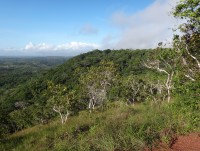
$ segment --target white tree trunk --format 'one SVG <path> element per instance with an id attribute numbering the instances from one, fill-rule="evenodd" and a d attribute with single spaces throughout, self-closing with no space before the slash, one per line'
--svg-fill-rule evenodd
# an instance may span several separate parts
<path id="1" fill-rule="evenodd" d="M 59 113 L 62 125 L 63 124 L 67 121 L 69 115 L 69 111 L 67 110 L 66 112 L 68 113 L 65 114 L 61 112 L 61 107 L 59 107 L 61 106 L 57 107 L 57 110 L 55 106 L 54 105 L 53 110 L 58 113 Z"/>
<path id="2" fill-rule="evenodd" d="M 196 57 L 189 52 L 188 47 L 186 44 L 186 51 L 189 56 L 195 60 L 199 69 L 199 73 L 200 71 L 200 61 L 196 58 L 198 57 Z"/>
<path id="3" fill-rule="evenodd" d="M 148 68 L 152 69 L 156 69 L 157 71 L 165 73 L 167 75 L 167 79 L 165 85 L 165 86 L 167 90 L 167 98 L 168 104 L 170 102 L 171 98 L 171 93 L 172 85 L 172 81 L 174 73 L 174 71 L 171 71 L 170 73 L 165 70 L 166 69 L 161 69 L 159 66 L 159 62 L 158 61 L 154 63 L 154 66 L 149 65 L 145 64 L 144 65 Z"/>

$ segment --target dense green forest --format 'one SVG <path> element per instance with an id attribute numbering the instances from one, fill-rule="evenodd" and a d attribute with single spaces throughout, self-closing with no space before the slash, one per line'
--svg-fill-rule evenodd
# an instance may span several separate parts
<path id="1" fill-rule="evenodd" d="M 0 84 L 1 88 L 7 88 L 7 89 L 12 87 L 12 88 L 18 85 L 23 83 L 40 72 L 40 71 L 44 72 L 49 69 L 65 62 L 69 57 L 5 57 L 1 56 L 0 59 Z"/>
<path id="2" fill-rule="evenodd" d="M 145 50 L 133 50 L 129 49 L 113 50 L 96 50 L 71 58 L 64 63 L 54 68 L 51 66 L 62 63 L 57 60 L 53 63 L 46 60 L 36 63 L 29 58 L 31 69 L 28 73 L 29 63 L 18 63 L 22 66 L 15 66 L 18 61 L 13 63 L 1 63 L 1 77 L 3 77 L 1 81 L 2 90 L 0 101 L 0 131 L 1 139 L 0 150 L 112 150 L 144 150 L 145 148 L 151 150 L 159 145 L 159 141 L 166 147 L 170 147 L 174 142 L 177 136 L 183 134 L 200 131 L 200 115 L 199 111 L 200 103 L 200 54 L 199 50 L 200 44 L 199 1 L 184 0 L 180 2 L 176 7 L 173 13 L 174 16 L 189 21 L 180 26 L 181 35 L 174 35 L 173 44 L 173 48 L 165 48 L 163 43 L 159 43 L 157 48 Z M 35 76 L 29 79 L 29 75 L 35 75 L 34 72 L 40 72 Z M 4 76 L 4 70 L 11 73 Z M 19 67 L 19 74 L 15 71 Z M 17 79 L 11 78 L 18 75 Z M 9 90 L 5 90 L 8 86 Z"/>

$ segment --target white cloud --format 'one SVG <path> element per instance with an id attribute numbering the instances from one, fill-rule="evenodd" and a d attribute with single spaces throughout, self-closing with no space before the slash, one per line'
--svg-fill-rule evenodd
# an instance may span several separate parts
<path id="1" fill-rule="evenodd" d="M 84 50 L 96 49 L 100 47 L 96 44 L 92 43 L 77 42 L 69 42 L 71 43 L 67 43 L 56 46 L 55 50 L 79 50 L 86 51 Z"/>
<path id="2" fill-rule="evenodd" d="M 97 29 L 93 26 L 90 24 L 84 24 L 86 25 L 82 26 L 79 32 L 81 34 L 97 34 L 98 33 L 98 29 Z"/>
<path id="3" fill-rule="evenodd" d="M 143 10 L 139 12 L 132 14 L 127 14 L 123 12 L 116 12 L 112 17 L 112 24 L 119 29 L 120 33 L 119 38 L 115 45 L 113 47 L 118 49 L 121 48 L 134 48 L 132 49 L 141 48 L 151 48 L 157 46 L 158 42 L 163 41 L 165 41 L 171 39 L 173 34 L 171 28 L 173 28 L 175 24 L 178 24 L 178 20 L 173 17 L 170 13 L 172 10 L 173 6 L 175 6 L 177 0 L 155 0 L 152 4 Z"/>
<path id="4" fill-rule="evenodd" d="M 62 44 L 57 45 L 53 45 L 44 43 L 34 44 L 31 42 L 29 42 L 25 47 L 20 50 L 27 53 L 34 53 L 46 55 L 75 55 L 89 51 L 99 48 L 99 45 L 98 45 L 94 43 L 76 42 L 70 42 Z"/>
<path id="5" fill-rule="evenodd" d="M 24 51 L 37 51 L 37 52 L 41 51 L 45 51 L 54 50 L 54 46 L 53 45 L 45 44 L 47 43 L 34 44 L 31 42 L 29 42 L 25 47 L 23 50 Z"/>

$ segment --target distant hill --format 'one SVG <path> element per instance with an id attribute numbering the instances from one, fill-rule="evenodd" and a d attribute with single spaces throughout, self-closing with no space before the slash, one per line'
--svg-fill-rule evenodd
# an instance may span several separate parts
<path id="1" fill-rule="evenodd" d="M 10 57 L 0 56 L 0 82 L 1 90 L 4 86 L 5 87 L 8 89 L 12 87 L 12 88 L 18 85 L 19 84 L 21 84 L 27 80 L 35 76 L 41 72 L 41 71 L 44 72 L 44 71 L 61 64 L 63 63 L 71 57 Z"/>

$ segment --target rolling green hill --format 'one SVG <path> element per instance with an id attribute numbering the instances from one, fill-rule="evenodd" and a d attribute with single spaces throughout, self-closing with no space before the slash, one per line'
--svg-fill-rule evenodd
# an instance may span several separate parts
<path id="1" fill-rule="evenodd" d="M 74 57 L 58 67 L 49 70 L 34 78 L 10 90 L 1 97 L 1 150 L 10 150 L 14 149 L 19 150 L 23 149 L 28 150 L 136 150 L 143 149 L 147 147 L 150 149 L 160 141 L 164 142 L 166 146 L 171 144 L 177 135 L 186 133 L 192 131 L 199 131 L 199 95 L 200 89 L 199 81 L 195 83 L 186 80 L 183 85 L 181 75 L 178 71 L 172 82 L 177 85 L 173 89 L 170 103 L 167 103 L 166 98 L 167 92 L 164 88 L 161 96 L 156 87 L 159 83 L 164 86 L 167 76 L 152 69 L 146 68 L 144 64 L 155 50 L 108 50 L 102 51 L 97 50 Z M 113 70 L 114 74 L 111 80 L 112 85 L 108 87 L 106 97 L 101 104 L 97 104 L 94 110 L 88 110 L 88 105 L 90 96 L 87 90 L 88 82 L 88 76 L 91 83 L 93 77 L 96 82 L 103 77 L 100 74 L 108 69 Z M 66 108 L 71 112 L 65 124 L 61 125 L 59 115 L 53 111 L 53 107 L 50 102 L 60 100 L 69 101 Z M 102 61 L 107 62 L 111 62 L 112 68 L 108 63 L 104 65 Z M 54 83 L 53 88 L 49 87 L 49 82 Z M 164 52 L 172 51 L 169 49 L 163 49 Z M 97 91 L 101 86 L 97 84 Z M 15 132 L 12 136 L 7 134 Z M 59 90 L 62 94 L 55 92 Z M 65 91 L 61 90 L 66 87 Z"/>
<path id="2" fill-rule="evenodd" d="M 84 54 L 78 56 L 70 59 L 65 63 L 55 68 L 41 74 L 40 76 L 34 77 L 20 85 L 14 88 L 9 90 L 9 91 L 2 95 L 1 100 L 2 114 L 8 115 L 14 111 L 18 112 L 22 111 L 14 107 L 15 102 L 23 102 L 28 104 L 25 110 L 21 110 L 24 112 L 30 109 L 32 113 L 32 108 L 36 108 L 36 113 L 33 114 L 37 117 L 32 117 L 31 122 L 27 120 L 28 125 L 22 125 L 19 129 L 32 125 L 40 123 L 38 120 L 37 114 L 41 114 L 43 117 L 43 110 L 42 106 L 45 105 L 49 95 L 45 95 L 47 88 L 47 82 L 52 81 L 56 84 L 67 85 L 68 91 L 74 89 L 79 89 L 80 87 L 79 79 L 81 75 L 85 73 L 89 67 L 93 66 L 97 66 L 102 60 L 107 60 L 112 61 L 117 65 L 117 69 L 120 75 L 125 75 L 127 76 L 132 74 L 132 73 L 141 75 L 146 73 L 146 69 L 141 65 L 141 62 L 144 58 L 147 52 L 146 50 L 140 51 L 141 50 L 136 51 L 128 50 L 112 51 L 110 50 L 102 51 L 98 50 Z M 79 110 L 77 105 L 75 110 Z M 44 116 L 49 116 L 44 113 Z M 84 106 L 80 108 L 85 108 Z M 34 106 L 37 104 L 37 107 Z M 20 122 L 23 123 L 25 122 Z"/>

